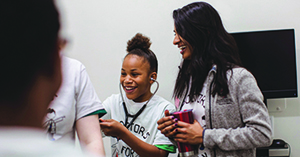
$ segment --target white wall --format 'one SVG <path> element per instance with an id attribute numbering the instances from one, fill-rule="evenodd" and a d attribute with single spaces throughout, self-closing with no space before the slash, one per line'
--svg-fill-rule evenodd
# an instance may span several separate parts
<path id="1" fill-rule="evenodd" d="M 123 58 L 126 53 L 126 42 L 138 32 L 142 33 L 150 38 L 153 43 L 151 48 L 157 55 L 159 62 L 158 80 L 160 83 L 160 88 L 158 94 L 171 101 L 172 90 L 181 56 L 178 49 L 172 45 L 173 35 L 173 26 L 172 11 L 194 1 L 184 0 L 153 0 L 149 1 L 141 0 L 112 0 L 108 1 L 100 0 L 57 0 L 58 5 L 62 16 L 63 29 L 62 34 L 69 38 L 69 45 L 65 51 L 66 55 L 79 60 L 86 66 L 87 70 L 99 96 L 102 101 L 113 93 L 118 93 L 118 87 L 121 64 Z M 300 43 L 300 24 L 299 20 L 300 14 L 300 0 L 294 0 L 281 1 L 277 0 L 243 0 L 207 0 L 219 11 L 226 29 L 230 32 L 249 31 L 288 28 L 295 28 L 296 36 L 296 43 L 298 48 Z M 292 146 L 292 156 L 296 157 L 300 152 L 300 105 L 298 97 L 293 99 L 287 99 L 286 109 L 280 112 L 273 112 L 269 114 L 274 116 L 274 138 L 282 138 Z M 109 140 L 105 139 L 107 156 L 110 155 Z M 268 102 L 269 107 L 278 100 L 272 100 Z M 297 60 L 299 63 L 299 50 L 297 47 Z"/>

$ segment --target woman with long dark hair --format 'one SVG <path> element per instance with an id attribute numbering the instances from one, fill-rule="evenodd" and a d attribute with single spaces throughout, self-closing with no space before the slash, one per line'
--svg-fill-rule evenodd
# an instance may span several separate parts
<path id="1" fill-rule="evenodd" d="M 193 109 L 193 116 L 195 120 L 193 124 L 185 123 L 175 118 L 168 111 L 164 112 L 166 116 L 158 121 L 158 129 L 166 136 L 178 142 L 186 143 L 194 145 L 199 145 L 199 149 L 195 150 L 195 154 L 199 156 L 255 156 L 255 148 L 258 147 L 268 146 L 272 140 L 271 136 L 272 132 L 268 112 L 263 100 L 263 96 L 252 74 L 243 68 L 240 60 L 237 47 L 233 37 L 225 30 L 218 12 L 209 4 L 204 2 L 195 2 L 173 11 L 174 27 L 175 36 L 173 44 L 178 46 L 183 59 L 178 74 L 175 85 L 173 96 L 177 99 L 179 110 Z"/>

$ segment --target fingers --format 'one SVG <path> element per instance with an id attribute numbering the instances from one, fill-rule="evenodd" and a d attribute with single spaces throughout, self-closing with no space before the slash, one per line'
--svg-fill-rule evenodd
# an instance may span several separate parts
<path id="1" fill-rule="evenodd" d="M 165 110 L 164 115 L 165 113 L 165 117 L 164 117 L 157 121 L 158 126 L 157 129 L 161 131 L 161 133 L 165 135 L 167 137 L 171 137 L 175 135 L 177 133 L 174 131 L 175 127 L 173 124 L 179 120 L 173 118 L 175 117 L 171 115 L 170 114 L 168 110 Z"/>
<path id="2" fill-rule="evenodd" d="M 157 121 L 159 131 L 160 130 L 161 130 L 168 126 L 173 124 L 173 118 L 175 117 L 171 116 L 167 116 L 169 117 L 164 117 Z"/>
<path id="3" fill-rule="evenodd" d="M 189 141 L 187 139 L 186 128 L 176 128 L 174 131 L 175 133 L 173 137 L 174 141 L 179 142 L 187 143 L 185 142 Z"/>
<path id="4" fill-rule="evenodd" d="M 177 133 L 175 130 L 175 129 L 172 130 L 164 134 L 165 136 L 169 138 L 173 138 Z"/>
<path id="5" fill-rule="evenodd" d="M 166 122 L 167 121 L 174 119 L 174 116 L 169 115 L 168 110 L 166 110 L 165 113 L 165 117 L 164 117 L 157 121 L 158 126 L 159 125 Z"/>
<path id="6" fill-rule="evenodd" d="M 165 113 L 166 118 L 168 116 L 170 116 L 169 110 L 165 110 L 164 115 Z"/>
<path id="7" fill-rule="evenodd" d="M 166 121 L 173 119 L 174 119 L 174 116 L 171 116 L 168 110 L 165 110 L 164 113 L 165 115 L 166 116 L 157 121 L 158 126 L 159 125 L 165 122 Z"/>
<path id="8" fill-rule="evenodd" d="M 107 120 L 101 119 L 100 119 L 102 122 L 100 124 L 101 129 L 106 136 L 113 136 L 117 137 L 118 136 L 123 132 L 124 132 L 124 128 L 126 129 L 121 123 L 116 121 L 117 120 L 109 119 L 105 119 Z"/>
<path id="9" fill-rule="evenodd" d="M 114 120 L 110 119 L 103 119 L 101 118 L 98 120 L 102 122 L 99 123 L 101 128 L 106 128 L 104 127 L 108 128 L 106 127 L 112 127 L 114 122 Z"/>
<path id="10" fill-rule="evenodd" d="M 106 121 L 105 120 L 101 118 L 99 118 L 99 123 Z"/>
<path id="11" fill-rule="evenodd" d="M 174 130 L 176 133 L 180 133 L 185 134 L 187 133 L 187 129 L 185 128 L 176 127 L 176 129 Z M 180 137 L 180 136 L 179 135 L 179 137 Z"/>
<path id="12" fill-rule="evenodd" d="M 173 121 L 169 121 L 167 122 L 161 125 L 164 125 L 160 128 L 163 128 L 158 130 L 162 131 L 160 132 L 166 135 L 167 134 L 168 134 L 173 131 L 176 127 L 176 124 L 175 126 Z"/>
<path id="13" fill-rule="evenodd" d="M 192 144 L 201 144 L 203 141 L 203 134 L 202 136 L 203 129 L 201 125 L 195 120 L 193 124 L 191 124 L 183 122 L 180 121 L 174 124 L 175 127 L 177 123 L 177 125 L 178 127 L 174 130 L 176 133 L 173 138 L 176 142 L 180 142 Z"/>
<path id="14" fill-rule="evenodd" d="M 196 120 L 194 120 L 193 124 L 187 123 L 188 122 L 178 121 L 177 124 L 178 127 L 186 128 L 191 126 L 192 125 L 198 125 L 202 128 L 198 121 Z"/>
<path id="15" fill-rule="evenodd" d="M 101 122 L 100 125 L 101 129 L 103 129 L 109 127 L 109 125 L 110 124 Z"/>
<path id="16" fill-rule="evenodd" d="M 173 117 L 174 116 L 169 116 L 169 112 L 167 109 L 165 112 L 166 117 L 161 118 L 157 123 L 158 125 L 157 129 L 161 131 L 161 133 L 165 135 L 167 137 L 171 137 L 175 135 L 177 133 L 173 130 L 177 127 L 175 125 L 174 127 L 174 122 L 175 124 L 178 120 Z"/>
<path id="17" fill-rule="evenodd" d="M 175 130 L 177 126 L 173 124 L 175 124 L 178 120 L 176 119 L 172 119 L 174 120 L 170 120 L 166 122 L 163 124 L 161 125 L 165 125 L 161 127 L 162 129 L 161 128 L 161 133 L 163 134 L 167 137 L 172 138 L 177 132 Z"/>
<path id="18" fill-rule="evenodd" d="M 175 125 L 178 127 L 183 127 L 181 128 L 189 127 L 190 124 L 182 121 L 179 121 L 173 125 L 177 124 Z"/>

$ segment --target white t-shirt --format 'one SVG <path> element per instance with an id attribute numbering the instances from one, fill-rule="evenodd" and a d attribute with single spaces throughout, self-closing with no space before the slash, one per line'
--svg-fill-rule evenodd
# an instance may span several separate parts
<path id="1" fill-rule="evenodd" d="M 163 135 L 157 128 L 157 121 L 163 117 L 164 117 L 164 111 L 168 109 L 171 113 L 175 111 L 175 106 L 166 100 L 159 96 L 154 95 L 147 105 L 147 106 L 141 114 L 137 118 L 133 123 L 129 129 L 134 135 L 143 141 L 150 144 L 155 145 L 173 145 L 168 138 Z M 114 94 L 107 98 L 103 103 L 104 108 L 107 112 L 107 114 L 103 116 L 103 119 L 113 119 L 120 122 L 124 125 L 125 118 L 125 114 L 124 109 L 122 104 L 123 102 L 120 94 Z M 134 157 L 138 156 L 126 143 L 121 140 L 118 141 L 117 139 L 112 137 L 111 140 L 112 157 L 117 157 L 115 156 L 122 157 L 129 156 Z M 130 100 L 125 96 L 124 100 L 129 114 L 135 115 L 146 102 L 140 103 L 135 103 L 134 101 Z M 129 117 L 128 120 L 129 124 L 132 118 Z"/>
<path id="2" fill-rule="evenodd" d="M 19 156 L 26 157 L 82 157 L 92 156 L 84 153 L 80 150 L 75 149 L 70 143 L 62 143 L 64 142 L 54 143 L 45 139 L 45 135 L 43 131 L 38 129 L 33 128 L 17 127 L 0 127 L 0 157 L 12 157 L 10 156 L 19 157 Z"/>
<path id="3" fill-rule="evenodd" d="M 63 56 L 62 59 L 62 73 L 63 79 L 61 87 L 58 92 L 57 95 L 50 105 L 49 108 L 53 109 L 56 112 L 48 113 L 45 119 L 44 125 L 47 130 L 48 139 L 54 141 L 58 140 L 61 141 L 72 141 L 72 143 L 75 143 L 75 122 L 79 119 L 89 114 L 99 110 L 104 109 L 94 89 L 87 73 L 83 64 L 76 60 Z"/>
<path id="4" fill-rule="evenodd" d="M 192 109 L 194 119 L 198 121 L 203 128 L 204 129 L 206 128 L 205 115 L 205 95 L 207 88 L 207 83 L 204 83 L 202 90 L 199 97 L 192 103 L 189 103 L 189 99 L 188 94 L 186 97 L 183 103 L 182 109 L 180 110 Z M 202 151 L 200 148 L 200 145 L 199 147 L 198 152 L 198 157 L 206 157 L 210 156 L 210 151 L 206 148 L 205 147 Z"/>

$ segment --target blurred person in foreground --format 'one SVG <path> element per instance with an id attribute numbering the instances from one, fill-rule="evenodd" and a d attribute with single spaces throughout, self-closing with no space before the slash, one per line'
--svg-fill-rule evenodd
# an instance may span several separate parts
<path id="1" fill-rule="evenodd" d="M 49 103 L 52 101 L 61 84 L 62 77 L 61 70 L 61 62 L 58 47 L 59 43 L 58 34 L 60 28 L 59 15 L 53 0 L 2 0 L 0 3 L 0 17 L 1 21 L 0 28 L 0 63 L 3 68 L 1 77 L 0 110 L 0 156 L 85 156 L 79 151 L 74 150 L 74 148 L 66 143 L 54 143 L 46 140 L 42 127 L 43 118 L 46 114 Z"/>

